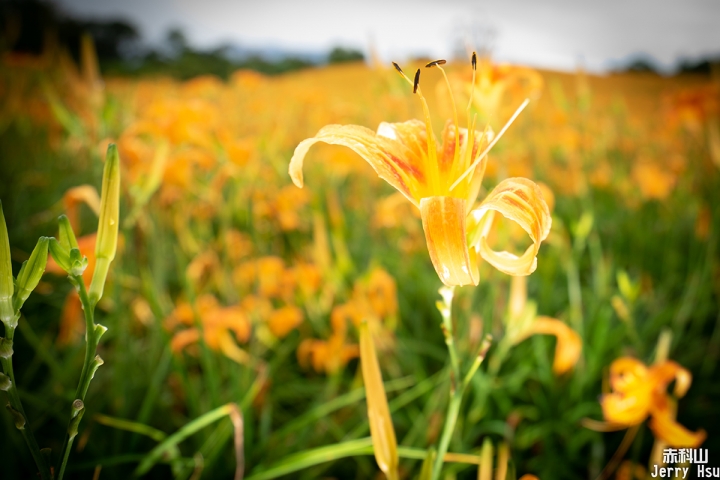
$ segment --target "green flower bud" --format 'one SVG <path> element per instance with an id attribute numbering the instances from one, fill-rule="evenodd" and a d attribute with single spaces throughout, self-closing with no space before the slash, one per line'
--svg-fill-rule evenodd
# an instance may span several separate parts
<path id="1" fill-rule="evenodd" d="M 9 239 L 1 202 L 0 203 L 0 320 L 7 326 L 14 328 L 13 322 L 16 316 L 12 304 L 12 300 L 14 288 L 11 259 L 10 254 Z"/>
<path id="2" fill-rule="evenodd" d="M 69 220 L 66 215 L 62 215 L 58 217 L 59 229 L 59 240 L 60 244 L 64 246 L 68 250 L 74 249 L 79 249 L 78 243 L 75 235 Z"/>
<path id="3" fill-rule="evenodd" d="M 0 390 L 5 391 L 9 391 L 12 386 L 12 382 L 8 376 L 3 373 L 0 373 Z"/>
<path id="4" fill-rule="evenodd" d="M 13 306 L 16 312 L 18 312 L 30 294 L 35 288 L 39 282 L 45 270 L 48 254 L 49 237 L 41 237 L 38 241 L 30 257 L 22 266 L 17 278 L 15 296 Z"/>
<path id="5" fill-rule="evenodd" d="M 87 257 L 83 256 L 78 248 L 72 248 L 70 251 L 70 264 L 71 266 L 69 274 L 76 276 L 81 276 L 84 272 L 87 266 L 88 262 Z"/>
<path id="6" fill-rule="evenodd" d="M 49 249 L 50 253 L 57 264 L 64 270 L 69 273 L 71 269 L 70 251 L 57 240 L 52 236 L 49 241 Z"/>
<path id="7" fill-rule="evenodd" d="M 120 162 L 117 148 L 114 144 L 110 144 L 107 151 L 106 160 L 103 175 L 100 212 L 96 245 L 96 264 L 89 292 L 90 301 L 94 304 L 101 298 L 110 263 L 114 259 L 117 247 L 119 219 L 120 167 Z"/>

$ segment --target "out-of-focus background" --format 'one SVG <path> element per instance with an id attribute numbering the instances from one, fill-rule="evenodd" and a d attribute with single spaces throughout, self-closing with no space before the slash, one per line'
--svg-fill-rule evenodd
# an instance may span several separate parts
<path id="1" fill-rule="evenodd" d="M 109 329 L 99 348 L 104 361 L 90 388 L 80 434 L 71 453 L 67 478 L 127 478 L 159 443 L 213 409 L 234 401 L 243 410 L 245 478 L 381 478 L 374 459 L 362 442 L 370 435 L 359 367 L 357 326 L 364 317 L 372 322 L 397 439 L 405 450 L 400 477 L 417 478 L 424 451 L 438 441 L 448 401 L 448 361 L 436 306 L 440 282 L 430 262 L 418 211 L 348 148 L 315 145 L 307 155 L 304 189 L 293 186 L 286 171 L 296 145 L 328 124 L 377 125 L 423 117 L 421 104 L 390 61 L 411 73 L 433 59 L 447 59 L 447 83 L 437 70 L 423 69 L 421 81 L 437 136 L 456 106 L 464 128 L 466 105 L 479 124 L 499 131 L 526 97 L 531 102 L 490 153 L 481 199 L 502 179 L 522 176 L 540 183 L 553 215 L 552 231 L 539 252 L 537 271 L 520 284 L 481 261 L 481 285 L 457 289 L 454 317 L 461 363 L 470 364 L 486 332 L 495 342 L 466 394 L 450 451 L 478 456 L 484 441 L 510 452 L 509 478 L 530 472 L 542 479 L 645 478 L 655 465 L 669 433 L 656 425 L 660 404 L 690 433 L 705 431 L 711 466 L 720 447 L 717 404 L 720 399 L 720 211 L 720 2 L 566 2 L 234 2 L 65 0 L 61 2 L 7 1 L 0 4 L 0 198 L 8 226 L 15 274 L 41 235 L 57 236 L 57 215 L 67 214 L 92 265 L 97 221 L 96 198 L 107 144 L 118 144 L 122 168 L 121 240 L 97 318 Z M 23 308 L 13 356 L 18 388 L 40 445 L 59 453 L 83 355 L 83 322 L 78 297 L 58 266 L 50 262 L 43 280 Z M 237 462 L 231 424 L 225 417 L 175 443 L 153 462 L 146 478 L 231 478 Z M 674 396 L 672 379 L 658 383 L 652 403 L 626 393 L 643 413 L 607 433 L 612 362 L 629 356 L 656 370 L 672 360 L 688 371 L 693 382 L 685 395 Z M 9 414 L 0 415 L 0 478 L 32 477 L 34 464 Z M 499 250 L 523 251 L 529 242 L 506 222 L 498 221 L 491 243 Z M 444 478 L 477 478 L 477 465 L 449 462 Z M 540 331 L 535 315 L 555 318 L 554 329 Z M 469 60 L 473 50 L 480 54 L 475 78 Z M 579 358 L 573 352 L 573 334 L 583 343 Z"/>

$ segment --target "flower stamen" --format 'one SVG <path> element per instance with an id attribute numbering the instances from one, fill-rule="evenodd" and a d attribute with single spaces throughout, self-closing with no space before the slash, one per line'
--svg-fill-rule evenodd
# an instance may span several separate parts
<path id="1" fill-rule="evenodd" d="M 426 65 L 426 68 L 437 67 L 442 72 L 450 97 L 452 105 L 455 130 L 455 146 L 452 165 L 451 168 L 451 176 L 448 178 L 453 178 L 454 171 L 457 167 L 457 162 L 460 145 L 459 132 L 459 124 L 456 106 L 452 89 L 445 71 L 441 66 L 442 65 L 446 64 L 446 60 L 441 60 L 432 61 Z"/>
<path id="2" fill-rule="evenodd" d="M 482 160 L 501 137 L 522 111 L 529 103 L 529 99 L 526 98 L 524 102 L 520 106 L 497 135 L 493 139 L 482 153 L 465 171 L 452 185 L 449 190 L 452 191 L 467 175 L 471 173 L 474 169 Z"/>

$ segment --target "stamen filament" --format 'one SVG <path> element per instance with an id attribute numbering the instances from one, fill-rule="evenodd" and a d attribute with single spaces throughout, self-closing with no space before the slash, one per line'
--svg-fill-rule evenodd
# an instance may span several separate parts
<path id="1" fill-rule="evenodd" d="M 393 65 L 397 72 L 411 85 L 413 85 L 413 80 L 412 82 L 408 76 L 407 78 L 407 76 L 401 68 L 396 62 L 392 62 Z"/>
<path id="2" fill-rule="evenodd" d="M 529 103 L 529 99 L 526 98 L 524 102 L 520 106 L 500 131 L 476 160 L 472 164 L 452 185 L 449 190 L 452 191 L 463 179 L 469 175 L 472 171 L 482 160 L 501 137 L 522 111 Z"/>
<path id="3" fill-rule="evenodd" d="M 439 171 L 437 159 L 437 149 L 434 137 L 428 106 L 426 101 L 422 94 L 419 84 L 419 79 L 420 69 L 417 70 L 414 81 L 408 77 L 397 63 L 392 62 L 394 67 L 400 75 L 404 77 L 407 82 L 413 87 L 413 93 L 418 95 L 421 101 L 425 119 L 428 149 L 428 155 L 426 161 L 430 164 L 426 165 L 426 171 L 431 172 L 430 179 L 430 186 L 431 192 L 438 192 L 437 180 L 439 175 Z"/>
<path id="4" fill-rule="evenodd" d="M 457 167 L 457 161 L 459 153 L 459 124 L 456 106 L 453 93 L 446 73 L 440 64 L 436 64 L 437 68 L 441 71 L 445 80 L 449 93 L 451 100 L 453 111 L 455 131 L 455 146 L 453 160 L 451 167 L 451 175 L 455 174 L 454 171 Z M 453 178 L 452 176 L 448 178 Z"/>
<path id="5" fill-rule="evenodd" d="M 418 84 L 416 92 L 421 101 L 425 118 L 428 149 L 428 157 L 430 176 L 430 188 L 434 195 L 439 191 L 438 185 L 439 171 L 439 167 L 437 159 L 437 149 L 433 132 L 429 110 L 426 100 L 422 94 L 420 86 Z"/>

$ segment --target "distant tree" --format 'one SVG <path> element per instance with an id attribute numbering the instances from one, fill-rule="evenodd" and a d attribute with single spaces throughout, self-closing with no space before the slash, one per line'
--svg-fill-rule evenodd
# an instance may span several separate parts
<path id="1" fill-rule="evenodd" d="M 331 50 L 328 59 L 328 63 L 338 63 L 360 61 L 364 61 L 364 56 L 362 52 L 358 50 L 352 49 L 348 49 L 340 47 L 336 47 Z"/>
<path id="2" fill-rule="evenodd" d="M 714 68 L 720 68 L 720 56 L 713 58 L 704 58 L 696 61 L 684 60 L 680 63 L 678 73 L 690 73 L 710 75 Z"/>
<path id="3" fill-rule="evenodd" d="M 626 71 L 633 72 L 658 73 L 656 66 L 648 59 L 640 58 L 633 61 L 629 63 L 625 69 Z"/>
<path id="4" fill-rule="evenodd" d="M 186 52 L 190 50 L 189 43 L 185 34 L 181 29 L 176 27 L 168 31 L 166 38 L 166 43 L 169 49 L 171 57 L 178 57 L 182 55 Z"/>

